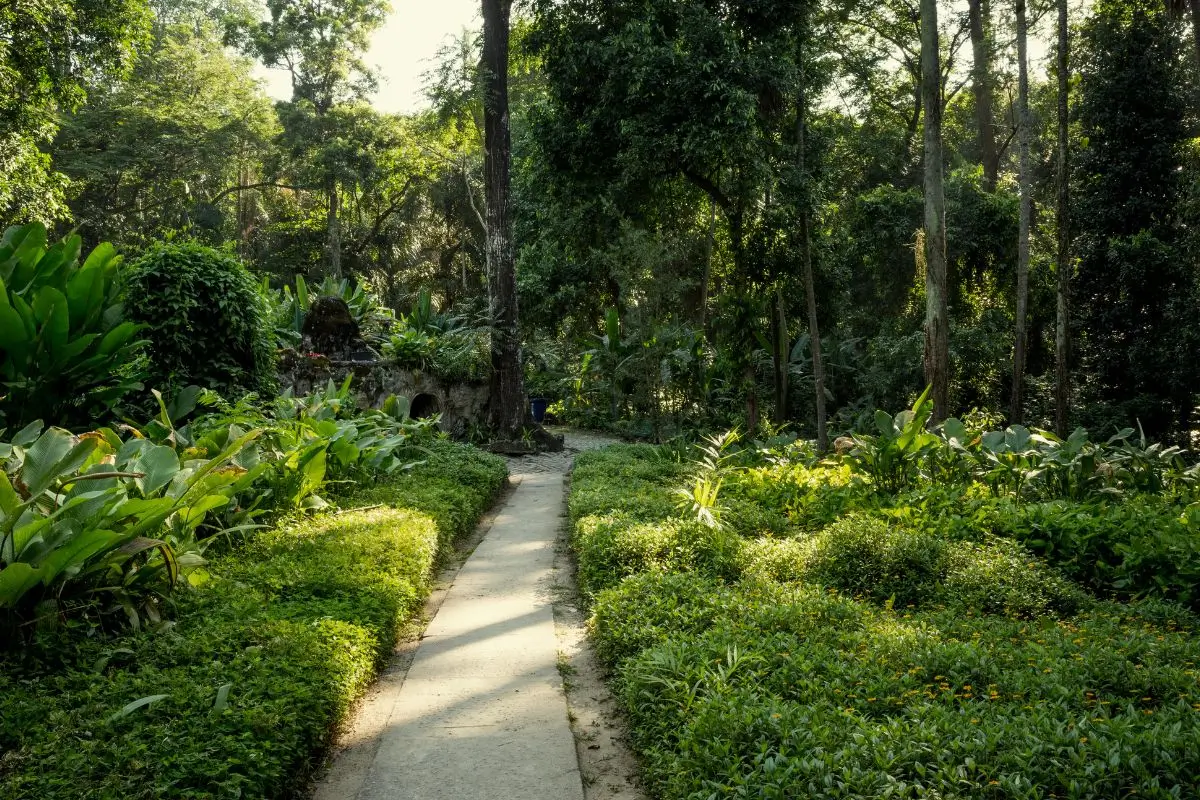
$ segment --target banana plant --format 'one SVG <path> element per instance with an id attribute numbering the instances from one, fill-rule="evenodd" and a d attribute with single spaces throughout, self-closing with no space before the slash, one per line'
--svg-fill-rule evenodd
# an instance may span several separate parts
<path id="1" fill-rule="evenodd" d="M 80 263 L 82 241 L 77 235 L 49 246 L 45 227 L 38 223 L 8 229 L 0 240 L 0 424 L 21 428 L 38 416 L 62 425 L 86 424 L 107 414 L 126 394 L 139 387 L 138 354 L 145 342 L 137 338 L 141 327 L 124 319 L 117 274 L 121 259 L 110 244 L 100 244 Z"/>

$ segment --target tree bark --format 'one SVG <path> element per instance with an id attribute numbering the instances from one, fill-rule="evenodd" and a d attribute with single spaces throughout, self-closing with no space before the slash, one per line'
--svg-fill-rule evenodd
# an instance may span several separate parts
<path id="1" fill-rule="evenodd" d="M 777 354 L 776 371 L 776 411 L 779 421 L 786 422 L 789 418 L 789 391 L 790 341 L 785 302 L 782 284 L 777 286 L 775 302 L 775 325 L 776 342 L 775 349 Z"/>
<path id="2" fill-rule="evenodd" d="M 484 77 L 486 232 L 486 257 L 491 325 L 492 378 L 489 409 L 491 426 L 499 436 L 518 437 L 528 421 L 521 361 L 514 244 L 512 238 L 511 199 L 511 142 L 508 95 L 509 26 L 512 0 L 483 0 L 484 41 L 482 54 Z"/>
<path id="3" fill-rule="evenodd" d="M 1029 108 L 1029 96 L 1026 4 L 1025 0 L 1015 0 L 1016 28 L 1018 60 L 1018 131 L 1020 204 L 1013 374 L 1010 414 L 1012 424 L 1021 424 L 1023 415 L 1022 394 L 1027 344 L 1027 320 L 1029 285 L 1030 233 L 1032 211 L 1030 151 L 1031 123 Z"/>
<path id="4" fill-rule="evenodd" d="M 1071 240 L 1069 205 L 1070 197 L 1069 174 L 1069 92 L 1070 81 L 1068 0 L 1057 0 L 1058 21 L 1057 74 L 1058 86 L 1057 109 L 1057 140 L 1058 152 L 1056 182 L 1057 267 L 1058 275 L 1057 288 L 1055 349 L 1056 353 L 1055 428 L 1060 437 L 1066 437 L 1070 405 L 1070 375 L 1069 368 L 1070 346 L 1069 307 L 1070 288 L 1073 266 L 1070 250 Z"/>
<path id="5" fill-rule="evenodd" d="M 968 6 L 970 35 L 973 54 L 972 81 L 978 141 L 986 191 L 995 192 L 999 167 L 999 158 L 995 137 L 992 98 L 991 42 L 987 32 L 990 26 L 990 12 L 988 0 L 969 0 Z"/>
<path id="6" fill-rule="evenodd" d="M 814 268 L 811 243 L 811 179 L 807 169 L 807 94 L 805 61 L 802 52 L 800 56 L 800 87 L 797 106 L 797 159 L 803 187 L 801 200 L 800 229 L 804 279 L 815 392 L 815 402 L 818 454 L 828 451 L 828 442 L 825 375 L 816 300 Z"/>
<path id="7" fill-rule="evenodd" d="M 328 204 L 327 217 L 327 250 L 330 272 L 333 278 L 338 279 L 342 278 L 342 256 L 339 208 L 340 202 L 338 185 L 336 179 L 330 179 L 327 189 Z"/>
<path id="8" fill-rule="evenodd" d="M 942 120 L 941 81 L 937 0 L 920 0 L 922 91 L 924 111 L 924 202 L 926 281 L 926 309 L 924 363 L 926 380 L 932 388 L 933 422 L 940 422 L 948 416 L 949 392 L 949 365 L 945 212 L 941 124 Z"/>

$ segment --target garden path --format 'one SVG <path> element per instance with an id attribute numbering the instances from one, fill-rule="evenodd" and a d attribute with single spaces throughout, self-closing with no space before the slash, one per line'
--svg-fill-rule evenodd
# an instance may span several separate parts
<path id="1" fill-rule="evenodd" d="M 618 755 L 599 767 L 582 771 L 570 722 L 579 720 L 568 709 L 562 676 L 576 674 L 562 651 L 562 630 L 556 630 L 555 608 L 563 593 L 561 535 L 565 478 L 576 451 L 608 444 L 603 437 L 568 433 L 568 452 L 509 460 L 515 490 L 485 525 L 483 538 L 448 584 L 436 591 L 426 612 L 433 617 L 420 639 L 398 648 L 396 663 L 387 669 L 341 739 L 342 749 L 316 791 L 315 800 L 475 800 L 586 800 L 596 797 L 596 772 L 611 772 L 617 763 L 626 774 L 636 769 Z M 630 774 L 609 782 L 608 797 L 638 797 Z M 619 735 L 606 736 L 605 747 L 619 746 Z M 583 748 L 587 761 L 596 745 Z"/>

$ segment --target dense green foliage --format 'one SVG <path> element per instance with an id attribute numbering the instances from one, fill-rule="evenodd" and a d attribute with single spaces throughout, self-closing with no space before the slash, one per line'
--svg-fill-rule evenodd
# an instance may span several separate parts
<path id="1" fill-rule="evenodd" d="M 833 435 L 870 429 L 874 408 L 907 405 L 927 381 L 922 374 L 924 266 L 914 255 L 922 218 L 920 32 L 908 0 L 861 4 L 827 0 L 758 0 L 726 3 L 623 0 L 614 3 L 534 2 L 513 23 L 509 77 L 513 139 L 513 215 L 528 382 L 561 419 L 661 439 L 689 427 L 815 425 L 817 343 Z M 36 218 L 77 226 L 88 244 L 106 240 L 136 252 L 171 234 L 231 248 L 275 288 L 295 279 L 346 281 L 343 295 L 367 290 L 397 316 L 427 291 L 445 314 L 475 320 L 487 315 L 480 38 L 469 32 L 443 49 L 426 78 L 427 111 L 381 114 L 368 104 L 379 83 L 365 50 L 390 11 L 378 0 L 138 0 L 106 5 L 59 1 L 0 12 L 0 28 L 14 44 L 0 53 L 0 98 L 15 133 L 0 133 L 0 220 Z M 1099 434 L 1141 423 L 1150 436 L 1184 444 L 1194 423 L 1197 326 L 1196 202 L 1194 21 L 1180 3 L 1114 0 L 1068 9 L 1067 148 L 1055 148 L 1057 76 L 1032 64 L 1029 119 L 1030 169 L 1017 176 L 1018 120 L 1010 11 L 972 0 L 975 20 L 943 0 L 940 25 L 952 408 L 1001 408 L 1012 392 L 1017 296 L 1019 182 L 1033 203 L 1023 409 L 1010 420 L 1050 427 L 1058 398 L 1071 401 L 1059 434 L 1081 423 Z M 477 335 L 429 343 L 420 334 L 363 328 L 407 364 L 457 377 L 488 377 Z M 289 71 L 292 93 L 274 104 L 252 80 L 253 61 Z M 1054 53 L 1052 14 L 1031 13 L 1031 40 Z M 297 331 L 285 297 L 276 326 L 290 345 Z"/>
<path id="2" fill-rule="evenodd" d="M 266 301 L 255 278 L 235 256 L 195 243 L 157 245 L 129 265 L 124 277 L 129 317 L 145 326 L 149 359 L 147 384 L 169 394 L 191 384 L 233 395 L 243 391 L 268 393 L 275 387 L 275 343 L 268 329 Z"/>
<path id="3" fill-rule="evenodd" d="M 174 595 L 171 627 L 107 638 L 83 637 L 70 628 L 43 632 L 25 650 L 1 656 L 0 749 L 6 752 L 0 771 L 3 795 L 15 798 L 75 798 L 83 796 L 145 798 L 284 796 L 307 777 L 331 734 L 391 651 L 400 625 L 410 618 L 427 591 L 439 550 L 473 524 L 505 479 L 504 462 L 466 447 L 438 441 L 427 445 L 425 463 L 341 500 L 343 510 L 249 535 L 245 543 L 210 559 L 211 578 L 203 587 Z"/>
<path id="4" fill-rule="evenodd" d="M 263 409 L 242 403 L 177 426 L 174 420 L 190 413 L 200 392 L 193 387 L 168 405 L 159 397 L 160 413 L 140 430 L 123 425 L 121 435 L 106 427 L 77 437 L 62 429 L 32 424 L 0 448 L 5 470 L 0 484 L 0 628 L 6 639 L 34 625 L 45 627 L 65 619 L 111 628 L 113 614 L 136 627 L 159 618 L 160 602 L 180 580 L 199 585 L 207 579 L 204 556 L 209 546 L 294 510 L 325 508 L 328 497 L 360 482 L 370 483 L 411 468 L 419 461 L 431 433 L 429 423 L 407 420 L 396 397 L 382 409 L 358 412 L 348 383 L 305 398 L 286 397 Z"/>
<path id="5" fill-rule="evenodd" d="M 1078 155 L 1079 267 L 1076 285 L 1082 331 L 1080 350 L 1092 379 L 1085 386 L 1096 422 L 1138 420 L 1156 437 L 1170 430 L 1188 430 L 1196 403 L 1195 388 L 1200 379 L 1200 367 L 1195 356 L 1200 340 L 1195 311 L 1199 299 L 1196 268 L 1186 255 L 1185 154 L 1187 103 L 1185 89 L 1174 77 L 1181 64 L 1181 45 L 1160 3 L 1147 0 L 1101 3 L 1083 31 L 1080 71 L 1086 89 L 1079 106 L 1079 125 L 1086 144 Z"/>
<path id="6" fill-rule="evenodd" d="M 57 111 L 77 109 L 84 99 L 89 85 L 123 77 L 143 44 L 150 18 L 145 0 L 47 0 L 34 3 L 6 3 L 0 10 L 0 160 L 0 228 L 14 222 L 51 221 L 62 216 L 65 184 L 42 149 L 55 132 Z"/>
<path id="7" fill-rule="evenodd" d="M 38 223 L 8 229 L 0 241 L 0 419 L 0 425 L 18 429 L 41 417 L 65 425 L 77 425 L 108 416 L 113 407 L 138 384 L 144 368 L 139 359 L 142 343 L 138 338 L 139 326 L 125 319 L 117 273 L 121 260 L 110 244 L 100 245 L 80 263 L 83 244 L 77 235 L 55 244 L 48 244 L 46 229 Z"/>
<path id="8" fill-rule="evenodd" d="M 1159 596 L 1196 606 L 1193 571 L 1199 565 L 1196 472 L 1184 468 L 1176 453 L 1120 439 L 1093 444 L 1081 431 L 1064 443 L 1041 431 L 969 432 L 956 420 L 929 432 L 922 405 L 899 416 L 880 415 L 878 436 L 862 436 L 847 455 L 819 462 L 806 446 L 782 441 L 739 447 L 735 437 L 716 438 L 699 450 L 625 445 L 579 456 L 569 503 L 581 585 L 592 601 L 591 625 L 599 655 L 611 667 L 652 792 L 663 797 L 1079 797 L 1174 796 L 1191 785 L 1200 698 L 1195 670 L 1200 648 L 1195 614 Z M 715 485 L 699 510 L 694 482 Z"/>

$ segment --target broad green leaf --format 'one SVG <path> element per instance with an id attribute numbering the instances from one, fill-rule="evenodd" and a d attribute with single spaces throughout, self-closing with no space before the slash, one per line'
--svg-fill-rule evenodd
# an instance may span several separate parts
<path id="1" fill-rule="evenodd" d="M 228 700 L 229 694 L 232 688 L 233 683 L 226 683 L 219 687 L 213 707 L 214 713 L 219 713 L 225 710 L 229 705 Z"/>
<path id="2" fill-rule="evenodd" d="M 41 434 L 44 427 L 43 420 L 36 420 L 26 426 L 13 437 L 11 444 L 22 447 L 27 447 L 35 442 Z"/>
<path id="3" fill-rule="evenodd" d="M 178 456 L 170 446 L 152 444 L 142 448 L 138 456 L 127 463 L 126 468 L 133 472 L 143 473 L 143 477 L 135 479 L 135 484 L 143 497 L 149 497 L 165 486 L 173 479 L 180 468 Z"/>
<path id="4" fill-rule="evenodd" d="M 158 694 L 140 698 L 128 704 L 106 719 L 109 724 L 125 717 L 140 709 L 170 697 L 166 694 Z"/>
<path id="5" fill-rule="evenodd" d="M 22 506 L 22 500 L 14 489 L 6 472 L 0 471 L 0 511 L 7 517 L 17 512 Z"/>
<path id="6" fill-rule="evenodd" d="M 57 428 L 50 428 L 27 450 L 20 476 L 26 487 L 28 496 L 35 497 L 43 493 L 58 481 L 71 476 L 86 460 L 96 445 L 96 441 L 89 439 L 76 440 L 68 431 Z"/>
<path id="7" fill-rule="evenodd" d="M 72 577 L 79 574 L 93 558 L 107 551 L 114 551 L 126 537 L 108 530 L 92 529 L 80 533 L 64 544 L 54 548 L 41 562 L 44 585 L 49 586 L 61 575 Z"/>
<path id="8" fill-rule="evenodd" d="M 26 593 L 41 582 L 41 571 L 25 563 L 17 562 L 6 566 L 0 573 L 0 608 L 13 608 L 19 603 Z"/>

